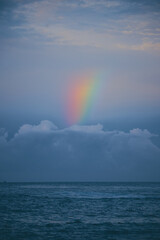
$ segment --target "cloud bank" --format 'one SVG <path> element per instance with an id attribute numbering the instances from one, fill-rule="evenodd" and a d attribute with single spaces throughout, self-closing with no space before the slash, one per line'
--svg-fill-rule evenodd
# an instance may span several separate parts
<path id="1" fill-rule="evenodd" d="M 8 140 L 8 136 L 4 129 L 1 130 L 0 143 L 0 180 L 15 181 L 160 181 L 160 150 L 152 141 L 152 139 L 158 137 L 149 132 L 148 130 L 134 129 L 128 132 L 120 131 L 104 131 L 101 124 L 85 126 L 76 125 L 63 129 L 59 129 L 51 122 L 46 120 L 37 125 L 31 125 L 27 124 L 20 127 L 18 131 L 12 139 Z"/>

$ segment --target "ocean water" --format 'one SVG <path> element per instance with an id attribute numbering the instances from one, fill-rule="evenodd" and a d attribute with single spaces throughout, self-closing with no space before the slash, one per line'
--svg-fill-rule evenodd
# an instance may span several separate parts
<path id="1" fill-rule="evenodd" d="M 0 240 L 63 240 L 73 239 L 76 240 L 104 240 L 133 240 L 155 240 L 160 239 L 160 183 L 0 183 Z"/>

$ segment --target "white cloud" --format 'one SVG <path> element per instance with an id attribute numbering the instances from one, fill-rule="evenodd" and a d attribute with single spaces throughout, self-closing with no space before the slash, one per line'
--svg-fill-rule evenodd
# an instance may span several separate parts
<path id="1" fill-rule="evenodd" d="M 147 130 L 145 129 L 146 130 L 142 130 L 138 128 L 136 129 L 130 130 L 130 134 L 134 135 L 135 136 L 142 136 L 150 138 L 151 137 L 156 136 L 158 135 L 152 134 Z"/>
<path id="2" fill-rule="evenodd" d="M 79 132 L 92 133 L 103 133 L 102 128 L 103 130 L 103 126 L 100 124 L 95 125 L 83 126 L 78 125 L 74 125 L 68 128 L 68 131 L 75 131 Z"/>
<path id="3" fill-rule="evenodd" d="M 63 129 L 58 129 L 49 121 L 43 121 L 38 125 L 23 125 L 18 132 L 15 137 L 10 140 L 6 140 L 7 135 L 5 135 L 5 143 L 0 140 L 0 174 L 1 178 L 15 181 L 18 180 L 63 180 L 111 180 L 124 180 L 128 181 L 133 180 L 145 181 L 160 180 L 159 170 L 160 168 L 160 149 L 152 142 L 152 138 L 156 136 L 147 130 L 134 129 L 129 132 L 119 131 L 107 131 L 103 130 L 103 126 L 100 124 L 88 126 L 78 126 L 78 125 Z"/>
<path id="4" fill-rule="evenodd" d="M 57 129 L 57 127 L 51 122 L 47 120 L 44 120 L 39 123 L 41 124 L 35 125 L 25 124 L 22 126 L 20 128 L 18 132 L 15 136 L 21 135 L 22 134 L 26 134 L 35 132 L 44 133 L 48 133 L 53 131 Z"/>

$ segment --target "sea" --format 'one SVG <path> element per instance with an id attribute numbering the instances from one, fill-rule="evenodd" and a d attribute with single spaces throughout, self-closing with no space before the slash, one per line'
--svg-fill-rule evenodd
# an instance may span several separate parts
<path id="1" fill-rule="evenodd" d="M 0 183 L 0 240 L 160 240 L 160 183 L 145 183 L 109 182 L 79 182 L 29 183 Z"/>

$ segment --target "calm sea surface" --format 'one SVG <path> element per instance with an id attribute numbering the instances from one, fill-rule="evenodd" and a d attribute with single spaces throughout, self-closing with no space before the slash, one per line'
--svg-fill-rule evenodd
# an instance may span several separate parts
<path id="1" fill-rule="evenodd" d="M 128 240 L 149 240 L 160 239 L 160 183 L 0 183 L 0 240 L 53 240 L 83 239 L 90 240 L 94 239 L 99 240 L 107 239 Z"/>

